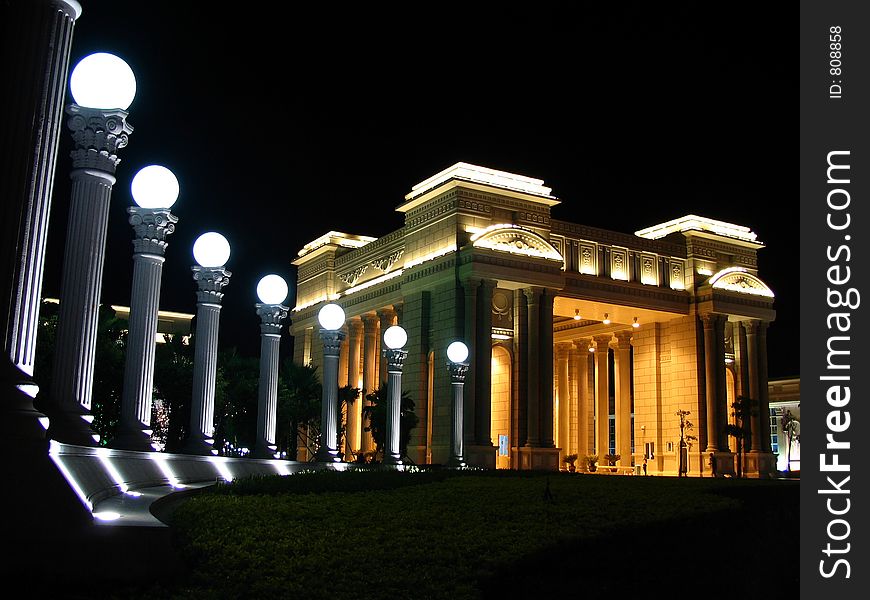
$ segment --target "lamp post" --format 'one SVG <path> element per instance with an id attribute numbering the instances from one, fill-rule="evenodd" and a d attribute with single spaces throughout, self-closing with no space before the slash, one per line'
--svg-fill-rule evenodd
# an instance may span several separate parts
<path id="1" fill-rule="evenodd" d="M 215 232 L 209 232 L 200 236 L 193 245 L 193 253 L 198 266 L 192 266 L 193 276 L 198 285 L 197 298 L 197 323 L 195 335 L 195 342 L 190 431 L 184 450 L 188 454 L 213 455 L 214 405 L 219 320 L 223 287 L 228 284 L 231 273 L 225 267 L 230 255 L 230 246 L 225 237 Z"/>
<path id="2" fill-rule="evenodd" d="M 286 281 L 278 275 L 271 274 L 262 278 L 257 286 L 257 295 L 261 302 L 256 305 L 257 314 L 261 317 L 261 336 L 260 375 L 258 393 L 258 409 L 257 434 L 253 456 L 257 458 L 274 458 L 276 448 L 275 444 L 279 356 L 282 322 L 288 313 L 289 308 L 282 305 L 288 294 L 288 287 Z"/>
<path id="3" fill-rule="evenodd" d="M 174 232 L 178 218 L 169 211 L 179 195 L 179 185 L 174 173 L 161 165 L 150 165 L 140 170 L 132 180 L 131 190 L 136 206 L 127 209 L 134 232 L 133 279 L 130 304 L 129 329 L 128 335 L 119 431 L 111 446 L 130 450 L 151 451 L 151 420 L 155 349 L 162 271 L 167 236 Z"/>
<path id="4" fill-rule="evenodd" d="M 407 333 L 401 326 L 395 325 L 386 329 L 383 336 L 385 348 L 382 353 L 386 358 L 388 377 L 388 386 L 390 393 L 389 403 L 386 418 L 386 428 L 385 445 L 383 463 L 391 465 L 402 465 L 400 448 L 401 388 L 402 366 L 409 352 L 402 350 L 407 341 Z"/>
<path id="5" fill-rule="evenodd" d="M 321 432 L 320 447 L 317 454 L 317 461 L 322 462 L 341 462 L 341 457 L 337 448 L 338 377 L 338 367 L 341 343 L 345 334 L 340 330 L 345 321 L 345 312 L 338 304 L 331 303 L 326 305 L 319 311 L 318 320 L 321 326 L 320 333 L 323 345 L 323 368 Z"/>
<path id="6" fill-rule="evenodd" d="M 76 103 L 69 105 L 66 110 L 70 117 L 68 124 L 74 140 L 71 200 L 65 247 L 51 397 L 45 409 L 50 419 L 49 437 L 62 442 L 81 445 L 93 445 L 98 438 L 90 427 L 96 336 L 109 208 L 118 159 L 117 150 L 126 146 L 133 128 L 125 121 L 136 90 L 135 78 L 129 66 L 121 59 L 111 54 L 99 53 L 84 58 L 74 69 L 70 78 L 70 88 Z"/>
<path id="7" fill-rule="evenodd" d="M 464 435 L 463 396 L 465 379 L 469 366 L 467 360 L 469 353 L 468 347 L 462 341 L 455 341 L 447 347 L 448 365 L 453 393 L 452 418 L 453 423 L 451 453 L 447 466 L 458 468 L 463 468 L 467 466 L 464 454 Z"/>

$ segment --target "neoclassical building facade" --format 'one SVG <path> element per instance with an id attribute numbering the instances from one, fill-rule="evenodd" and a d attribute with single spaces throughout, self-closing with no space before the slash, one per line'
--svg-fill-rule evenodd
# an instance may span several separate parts
<path id="1" fill-rule="evenodd" d="M 327 301 L 341 304 L 347 316 L 339 367 L 339 383 L 374 391 L 387 377 L 380 336 L 389 325 L 401 324 L 408 332 L 402 387 L 414 401 L 419 422 L 408 445 L 408 457 L 416 463 L 446 463 L 451 449 L 452 400 L 445 348 L 460 339 L 471 349 L 464 394 L 464 443 L 469 464 L 516 469 L 559 469 L 566 454 L 583 456 L 619 454 L 619 466 L 646 465 L 650 474 L 677 474 L 682 448 L 688 475 L 710 475 L 712 457 L 718 474 L 735 471 L 734 439 L 726 434 L 734 399 L 745 395 L 757 402 L 746 451 L 745 472 L 763 478 L 775 472 L 768 415 L 766 328 L 775 317 L 773 293 L 758 276 L 757 251 L 763 246 L 747 227 L 690 215 L 628 234 L 558 220 L 551 215 L 561 202 L 541 180 L 459 162 L 413 187 L 397 210 L 405 215 L 405 226 L 380 238 L 330 232 L 305 245 L 293 264 L 297 266 L 297 303 L 291 314 L 296 363 L 323 364 L 317 312 Z M 348 452 L 372 448 L 356 403 L 349 416 Z M 693 428 L 685 432 L 681 447 L 679 411 L 688 411 Z"/>

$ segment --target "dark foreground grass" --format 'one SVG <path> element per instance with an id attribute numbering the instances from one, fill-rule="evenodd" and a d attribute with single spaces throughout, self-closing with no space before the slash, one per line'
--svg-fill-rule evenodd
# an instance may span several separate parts
<path id="1" fill-rule="evenodd" d="M 175 543 L 187 566 L 186 576 L 170 588 L 150 589 L 152 595 L 192 598 L 237 597 L 292 598 L 541 598 L 555 593 L 577 598 L 590 593 L 635 592 L 645 597 L 683 597 L 690 591 L 706 598 L 747 597 L 784 598 L 797 592 L 798 486 L 793 482 L 777 482 L 544 474 L 490 473 L 339 473 L 329 472 L 232 484 L 188 500 L 173 513 L 172 524 Z"/>

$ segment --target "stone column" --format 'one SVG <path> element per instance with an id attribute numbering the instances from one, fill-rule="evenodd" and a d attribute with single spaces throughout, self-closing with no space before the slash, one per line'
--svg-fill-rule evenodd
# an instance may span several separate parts
<path id="1" fill-rule="evenodd" d="M 288 307 L 278 304 L 263 304 L 257 303 L 256 310 L 261 319 L 261 327 L 260 374 L 258 392 L 258 411 L 256 440 L 253 454 L 255 458 L 274 458 L 276 449 L 275 441 L 277 412 L 277 393 L 282 322 L 288 313 Z"/>
<path id="2" fill-rule="evenodd" d="M 193 376 L 190 431 L 183 452 L 190 454 L 213 455 L 214 403 L 220 310 L 223 295 L 222 288 L 228 284 L 231 273 L 224 267 L 208 268 L 196 266 L 192 268 L 198 287 Z"/>
<path id="3" fill-rule="evenodd" d="M 578 340 L 574 342 L 576 350 L 576 393 L 577 415 L 577 423 L 578 429 L 576 450 L 578 455 L 578 465 L 585 465 L 584 457 L 589 453 L 588 418 L 590 406 L 588 400 L 588 350 L 591 345 L 591 340 Z"/>
<path id="4" fill-rule="evenodd" d="M 33 375 L 35 348 L 43 280 L 43 271 L 59 138 L 61 131 L 70 52 L 75 22 L 83 10 L 76 0 L 21 0 L 4 3 L 6 21 L 0 36 L 8 83 L 4 91 L 6 118 L 0 134 L 0 143 L 7 152 L 0 166 L 0 233 L 4 244 L 0 245 L 0 278 L 4 283 L 4 292 L 0 297 L 0 316 L 4 321 L 4 348 L 12 364 L 25 375 L 28 385 L 18 387 L 26 395 L 10 403 L 12 396 L 4 397 L 3 432 L 41 439 L 45 431 L 37 422 L 42 415 L 33 409 L 32 399 L 37 390 L 28 377 Z M 13 420 L 23 419 L 21 427 L 11 428 Z"/>
<path id="5" fill-rule="evenodd" d="M 571 406 L 569 378 L 569 353 L 570 343 L 558 343 L 555 348 L 557 366 L 556 373 L 556 379 L 558 383 L 558 404 L 559 408 L 558 417 L 558 438 L 555 444 L 562 449 L 562 456 L 570 453 L 571 445 L 569 441 Z M 567 468 L 562 461 L 562 467 Z"/>
<path id="6" fill-rule="evenodd" d="M 464 418 L 463 395 L 465 379 L 469 367 L 468 363 L 456 363 L 448 362 L 448 369 L 451 377 L 452 399 L 451 455 L 448 462 L 449 467 L 460 468 L 467 467 L 464 450 Z"/>
<path id="7" fill-rule="evenodd" d="M 612 338 L 611 334 L 594 336 L 595 350 L 596 405 L 595 452 L 599 457 L 599 461 L 604 465 L 604 456 L 609 453 L 609 382 L 608 355 L 609 345 Z"/>
<path id="8" fill-rule="evenodd" d="M 728 317 L 724 315 L 718 315 L 715 326 L 715 339 L 717 354 L 715 363 L 717 374 L 717 413 L 718 428 L 716 432 L 718 442 L 717 444 L 720 451 L 729 452 L 730 448 L 726 428 L 729 413 L 727 389 L 727 368 L 725 362 L 725 329 Z"/>
<path id="9" fill-rule="evenodd" d="M 716 328 L 717 315 L 711 314 L 705 314 L 700 317 L 703 323 L 706 391 L 706 426 L 705 430 L 706 438 L 706 447 L 705 452 L 715 452 L 719 451 L 718 442 L 718 428 L 720 427 L 718 409 L 718 380 L 717 361 L 720 355 L 717 349 Z"/>
<path id="10" fill-rule="evenodd" d="M 323 344 L 322 406 L 321 417 L 320 447 L 317 453 L 317 461 L 332 463 L 341 462 L 341 457 L 337 447 L 338 425 L 337 415 L 338 411 L 338 367 L 341 344 L 345 334 L 340 330 L 336 331 L 321 329 L 320 334 Z"/>
<path id="11" fill-rule="evenodd" d="M 380 325 L 380 329 L 378 339 L 380 360 L 378 374 L 377 387 L 379 387 L 388 380 L 388 363 L 385 352 L 382 351 L 387 347 L 383 343 L 382 336 L 387 329 L 395 323 L 396 312 L 390 307 L 384 308 L 377 311 Z"/>
<path id="12" fill-rule="evenodd" d="M 481 283 L 478 294 L 478 305 L 476 329 L 477 340 L 475 345 L 477 354 L 476 365 L 480 365 L 475 372 L 476 383 L 475 404 L 475 443 L 479 446 L 492 446 L 491 427 L 491 405 L 492 341 L 491 335 L 492 325 L 492 303 L 493 291 L 497 285 L 496 281 L 484 279 Z"/>
<path id="13" fill-rule="evenodd" d="M 348 335 L 349 329 L 347 325 L 342 329 L 346 336 L 342 342 L 339 359 L 338 374 L 338 382 L 339 388 L 344 387 L 349 385 L 348 373 L 349 347 L 349 342 Z"/>
<path id="14" fill-rule="evenodd" d="M 151 421 L 155 351 L 162 272 L 167 236 L 174 232 L 177 219 L 168 209 L 151 209 L 136 207 L 128 207 L 129 221 L 134 230 L 133 281 L 131 295 L 129 321 L 121 411 L 121 420 L 117 437 L 112 442 L 111 447 L 142 451 L 152 451 L 151 438 Z"/>
<path id="15" fill-rule="evenodd" d="M 540 369 L 541 387 L 541 397 L 540 401 L 541 413 L 541 446 L 547 448 L 554 448 L 554 353 L 553 330 L 553 311 L 555 295 L 555 290 L 545 290 L 542 294 L 540 328 L 541 365 Z"/>
<path id="16" fill-rule="evenodd" d="M 615 370 L 617 379 L 615 405 L 616 427 L 616 453 L 621 456 L 620 464 L 624 466 L 630 466 L 632 461 L 631 438 L 631 342 L 632 331 L 622 331 L 614 334 L 617 342 L 615 357 Z"/>
<path id="17" fill-rule="evenodd" d="M 771 442 L 770 425 L 769 395 L 767 354 L 766 333 L 769 323 L 761 320 L 758 324 L 757 338 L 758 358 L 758 386 L 759 396 L 757 405 L 761 430 L 761 444 L 760 448 L 765 452 L 772 452 Z"/>
<path id="18" fill-rule="evenodd" d="M 352 319 L 347 322 L 348 330 L 348 371 L 347 375 L 348 385 L 355 388 L 359 386 L 360 374 L 359 370 L 360 360 L 360 343 L 362 335 L 363 325 L 360 319 Z M 347 437 L 348 451 L 353 452 L 360 450 L 361 436 L 361 409 L 364 399 L 361 395 L 351 406 L 348 414 Z"/>
<path id="19" fill-rule="evenodd" d="M 465 377 L 467 385 L 465 390 L 463 408 L 465 412 L 464 417 L 466 443 L 474 445 L 476 441 L 475 437 L 476 427 L 475 421 L 478 389 L 476 383 L 479 373 L 484 367 L 479 363 L 478 348 L 479 343 L 478 330 L 478 303 L 477 296 L 481 281 L 480 279 L 470 278 L 462 283 L 464 294 L 464 334 L 463 338 L 469 349 L 469 361 L 470 365 Z M 491 368 L 488 364 L 486 368 Z"/>
<path id="20" fill-rule="evenodd" d="M 364 334 L 363 345 L 363 391 L 361 399 L 361 407 L 369 406 L 369 402 L 365 399 L 365 395 L 373 393 L 378 385 L 376 381 L 378 334 L 378 323 L 377 316 L 371 313 L 362 316 Z M 360 425 L 361 431 L 361 439 L 360 450 L 369 451 L 373 450 L 372 440 L 370 431 L 364 431 L 367 425 L 365 419 L 361 419 Z"/>
<path id="21" fill-rule="evenodd" d="M 759 402 L 760 394 L 760 380 L 758 364 L 758 355 L 757 334 L 760 322 L 753 320 L 742 322 L 746 332 L 747 362 L 748 370 L 750 407 L 752 408 L 750 420 L 751 424 L 751 441 L 750 452 L 763 452 L 762 437 L 762 428 L 760 420 Z"/>
<path id="22" fill-rule="evenodd" d="M 522 290 L 526 295 L 528 310 L 528 370 L 527 415 L 528 423 L 525 447 L 540 447 L 541 441 L 540 402 L 541 374 L 540 370 L 542 349 L 540 336 L 541 288 L 533 287 Z"/>
<path id="23" fill-rule="evenodd" d="M 80 445 L 94 445 L 96 440 L 90 426 L 93 379 L 97 328 L 110 200 L 115 178 L 114 173 L 119 160 L 116 151 L 126 146 L 132 127 L 126 123 L 127 111 L 88 109 L 72 104 L 66 109 L 70 117 L 68 124 L 75 142 L 75 149 L 71 154 L 73 161 L 71 198 L 65 247 L 50 407 L 46 406 L 46 412 L 51 420 L 48 436 L 61 442 Z"/>
<path id="24" fill-rule="evenodd" d="M 408 355 L 407 351 L 399 349 L 385 349 L 383 353 L 387 359 L 388 385 L 390 393 L 389 403 L 387 411 L 384 454 L 383 463 L 390 465 L 402 465 L 400 446 L 401 420 L 401 402 L 402 386 L 401 381 L 403 364 Z"/>

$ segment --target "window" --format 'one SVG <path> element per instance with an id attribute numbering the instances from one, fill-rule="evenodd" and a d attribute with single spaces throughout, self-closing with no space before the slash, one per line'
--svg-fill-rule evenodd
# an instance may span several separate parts
<path id="1" fill-rule="evenodd" d="M 771 407 L 770 412 L 770 426 L 771 446 L 771 450 L 774 454 L 779 452 L 778 445 L 778 422 L 777 409 Z"/>

